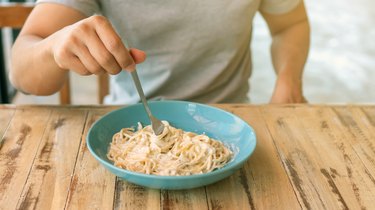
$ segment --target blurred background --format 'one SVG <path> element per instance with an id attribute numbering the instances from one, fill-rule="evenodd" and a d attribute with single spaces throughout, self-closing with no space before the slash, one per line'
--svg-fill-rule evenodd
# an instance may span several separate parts
<path id="1" fill-rule="evenodd" d="M 375 103 L 375 21 L 375 2 L 370 0 L 359 0 L 355 2 L 346 0 L 306 0 L 305 2 L 311 26 L 311 45 L 309 57 L 305 68 L 304 79 L 304 89 L 305 95 L 309 102 L 314 104 L 321 103 L 339 104 L 354 103 Z M 275 78 L 269 53 L 270 39 L 268 30 L 261 16 L 257 15 L 254 22 L 254 31 L 252 44 L 253 62 L 253 74 L 250 80 L 251 89 L 249 95 L 252 103 L 257 104 L 267 103 L 271 96 Z M 97 104 L 97 87 L 96 76 L 84 77 L 71 73 L 72 104 Z M 19 104 L 59 104 L 58 94 L 46 97 L 28 96 L 18 92 L 12 99 L 12 103 Z M 12 36 L 10 30 L 2 30 L 4 51 L 4 56 L 8 59 Z M 6 58 L 5 65 L 10 66 Z"/>
<path id="2" fill-rule="evenodd" d="M 346 0 L 305 0 L 305 4 L 307 9 L 311 27 L 311 44 L 309 57 L 305 68 L 304 81 L 304 89 L 305 95 L 310 103 L 375 103 L 375 2 L 371 0 L 359 0 L 354 2 Z M 267 29 L 263 20 L 258 16 L 256 19 L 254 28 L 255 32 L 253 42 L 254 73 L 250 81 L 252 86 L 250 94 L 253 103 L 267 103 L 271 95 L 275 77 L 272 73 L 272 67 L 267 47 L 270 43 Z"/>

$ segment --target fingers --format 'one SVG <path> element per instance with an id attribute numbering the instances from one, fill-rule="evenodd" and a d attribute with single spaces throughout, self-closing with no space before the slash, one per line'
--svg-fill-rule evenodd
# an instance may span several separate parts
<path id="1" fill-rule="evenodd" d="M 135 63 L 132 57 L 129 52 L 124 45 L 121 39 L 116 33 L 111 24 L 104 17 L 100 16 L 93 16 L 92 21 L 93 21 L 95 25 L 95 29 L 99 37 L 106 48 L 113 55 L 115 59 L 122 69 L 130 70 L 130 71 L 134 70 L 135 66 Z"/>
<path id="2" fill-rule="evenodd" d="M 55 40 L 57 40 L 53 48 L 53 55 L 58 66 L 62 69 L 71 69 L 82 75 L 107 73 L 112 74 L 118 74 L 123 69 L 130 71 L 135 70 L 135 64 L 143 62 L 146 58 L 146 54 L 142 51 L 134 48 L 129 51 L 123 44 L 121 39 L 117 34 L 108 20 L 101 16 L 93 16 L 63 29 L 57 33 Z"/>
<path id="3" fill-rule="evenodd" d="M 81 46 L 78 51 L 75 52 L 75 54 L 79 59 L 84 66 L 91 74 L 95 74 L 97 75 L 101 74 L 105 72 L 105 70 L 97 61 L 91 54 L 86 46 Z"/>
<path id="4" fill-rule="evenodd" d="M 74 54 L 71 50 L 71 48 L 70 47 L 68 51 L 66 46 L 64 46 L 59 48 L 55 51 L 53 55 L 56 62 L 59 68 L 69 70 L 67 69 L 72 70 L 81 75 L 88 75 L 92 74 L 82 63 L 78 56 Z"/>
<path id="5" fill-rule="evenodd" d="M 89 34 L 85 40 L 84 38 L 85 45 L 89 47 L 88 50 L 91 55 L 93 58 L 104 70 L 106 72 L 113 75 L 118 74 L 121 70 L 122 69 L 112 54 L 109 52 L 101 41 L 96 32 L 94 32 Z"/>
<path id="6" fill-rule="evenodd" d="M 72 70 L 81 75 L 101 74 L 101 73 L 105 72 L 103 68 L 99 65 L 90 53 L 86 47 L 83 43 L 75 42 L 75 44 L 70 47 L 69 46 L 69 51 L 65 49 L 66 50 L 63 49 L 59 51 L 55 55 L 55 59 L 59 67 L 63 69 L 68 69 Z"/>
<path id="7" fill-rule="evenodd" d="M 90 75 L 92 75 L 92 73 L 83 65 L 81 61 L 78 57 L 75 57 L 70 60 L 72 67 L 71 71 L 72 70 L 77 73 L 83 76 Z"/>

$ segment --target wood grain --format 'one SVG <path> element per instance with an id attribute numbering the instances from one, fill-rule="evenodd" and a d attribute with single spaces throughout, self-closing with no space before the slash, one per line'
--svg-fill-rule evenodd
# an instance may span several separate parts
<path id="1" fill-rule="evenodd" d="M 74 168 L 82 134 L 85 123 L 87 112 L 83 112 L 79 110 L 62 109 L 52 111 L 45 134 L 44 134 L 32 168 L 17 206 L 18 209 L 62 209 L 64 208 Z"/>
<path id="2" fill-rule="evenodd" d="M 32 11 L 34 4 L 18 3 L 2 3 L 4 2 L 0 3 L 0 28 L 2 27 L 21 28 L 31 11 Z"/>
<path id="3" fill-rule="evenodd" d="M 80 147 L 76 165 L 73 176 L 66 205 L 66 209 L 112 209 L 113 207 L 116 177 L 98 163 L 90 153 L 86 145 L 86 136 L 89 129 L 96 120 L 112 109 L 93 109 L 89 111 L 84 132 L 82 136 L 82 142 Z"/>
<path id="4" fill-rule="evenodd" d="M 223 180 L 213 184 L 206 186 L 207 198 L 209 209 L 217 210 L 226 209 L 254 209 L 254 202 L 249 190 L 249 184 L 246 178 L 244 178 L 246 173 L 250 171 L 248 164 L 244 164 L 244 169 L 238 171 L 231 176 Z M 230 112 L 234 111 L 227 105 L 217 106 Z"/>
<path id="5" fill-rule="evenodd" d="M 327 180 L 338 199 L 342 202 L 342 206 L 345 206 L 350 209 L 362 209 L 366 206 L 372 206 L 374 196 L 369 188 L 373 183 L 365 173 L 363 173 L 366 169 L 359 157 L 357 155 L 350 142 L 351 140 L 346 137 L 340 130 L 340 124 L 335 117 L 334 113 L 331 109 L 315 108 L 307 109 L 297 108 L 295 111 L 296 115 L 304 116 L 304 120 L 299 122 L 303 125 L 305 130 L 317 152 L 316 156 L 324 156 L 324 161 L 319 162 L 321 166 L 320 170 L 322 174 Z"/>
<path id="6" fill-rule="evenodd" d="M 310 141 L 320 139 L 319 137 L 312 139 L 308 136 L 304 128 L 299 120 L 302 116 L 295 114 L 295 106 L 269 106 L 261 108 L 262 114 L 267 123 L 267 126 L 277 148 L 278 152 L 290 178 L 301 205 L 306 209 L 347 209 L 347 204 L 342 198 L 341 194 L 337 193 L 336 186 L 333 186 L 321 172 L 321 168 L 325 168 L 320 164 L 324 163 L 324 156 L 320 156 L 317 150 Z"/>
<path id="7" fill-rule="evenodd" d="M 244 175 L 248 180 L 249 186 L 254 202 L 255 209 L 300 209 L 301 207 L 295 194 L 291 183 L 281 162 L 271 135 L 270 135 L 265 121 L 258 107 L 243 106 L 233 109 L 234 114 L 240 116 L 254 128 L 257 138 L 257 147 L 249 161 L 249 173 Z"/>
<path id="8" fill-rule="evenodd" d="M 70 80 L 70 76 L 68 73 L 68 75 L 65 82 L 63 86 L 60 90 L 59 92 L 59 96 L 60 104 L 64 105 L 71 104 L 71 95 Z"/>
<path id="9" fill-rule="evenodd" d="M 104 97 L 108 95 L 109 93 L 109 75 L 107 74 L 101 74 L 97 76 L 98 92 L 98 102 L 99 104 L 103 104 L 104 100 Z"/>
<path id="10" fill-rule="evenodd" d="M 162 190 L 161 193 L 161 209 L 168 210 L 176 209 L 187 210 L 201 210 L 208 209 L 206 197 L 206 192 L 204 187 L 199 187 L 201 188 L 197 188 L 188 190 L 178 190 L 174 191 Z M 149 209 L 152 208 L 152 206 L 149 206 Z"/>
<path id="11" fill-rule="evenodd" d="M 152 189 L 145 188 L 137 185 L 132 184 L 117 177 L 116 182 L 116 187 L 114 201 L 114 208 L 119 210 L 124 209 L 134 210 L 151 209 L 156 209 L 154 210 L 160 209 L 160 190 Z"/>
<path id="12" fill-rule="evenodd" d="M 26 109 L 17 109 L 9 126 L 3 138 L 3 142 L 0 154 L 0 207 L 7 207 L 7 209 L 15 209 L 18 201 L 20 197 L 36 154 L 40 144 L 40 141 L 47 127 L 47 123 L 51 113 L 51 109 L 31 108 Z"/>
<path id="13" fill-rule="evenodd" d="M 3 136 L 5 132 L 8 127 L 11 120 L 14 114 L 15 110 L 10 108 L 3 107 L 3 109 L 0 109 L 0 150 L 1 152 L 1 147 L 3 140 Z"/>
<path id="14" fill-rule="evenodd" d="M 219 106 L 230 112 L 239 116 L 253 127 L 256 133 L 257 139 L 257 145 L 254 153 L 242 169 L 233 176 L 228 179 L 213 185 L 207 187 L 207 195 L 209 202 L 210 209 L 297 209 L 301 209 L 291 185 L 280 161 L 275 147 L 269 134 L 265 123 L 257 107 L 250 107 L 247 105 L 233 105 L 231 106 Z"/>
<path id="15" fill-rule="evenodd" d="M 346 125 L 345 127 L 344 123 L 342 128 L 350 132 L 346 132 L 348 138 L 352 139 L 351 143 L 358 156 L 366 167 L 368 174 L 371 174 L 371 177 L 374 181 L 375 173 L 375 107 L 365 107 L 361 108 L 353 107 L 349 107 L 347 111 L 346 115 L 350 115 L 355 123 L 351 123 Z M 336 114 L 338 114 L 342 117 L 345 113 L 342 112 L 346 110 L 340 110 L 336 109 Z M 348 116 L 345 117 L 348 118 Z"/>
<path id="16" fill-rule="evenodd" d="M 200 209 L 373 209 L 375 193 L 375 106 L 347 106 L 269 105 L 257 106 L 236 104 L 228 105 L 221 104 L 216 106 L 238 115 L 254 128 L 257 136 L 257 147 L 253 154 L 243 167 L 228 178 L 208 186 L 189 190 L 172 191 L 150 189 L 138 186 L 117 178 L 98 163 L 87 149 L 85 136 L 92 124 L 104 114 L 119 107 L 88 106 L 0 106 L 0 135 L 2 143 L 0 145 L 0 209 Z"/>

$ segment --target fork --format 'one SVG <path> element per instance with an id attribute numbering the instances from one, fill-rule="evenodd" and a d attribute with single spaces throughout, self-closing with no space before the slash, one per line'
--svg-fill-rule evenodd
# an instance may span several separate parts
<path id="1" fill-rule="evenodd" d="M 151 122 L 153 132 L 155 133 L 153 134 L 159 135 L 163 132 L 164 128 L 164 125 L 160 120 L 153 116 L 149 107 L 145 96 L 136 70 L 135 68 L 134 71 L 131 72 L 131 75 L 137 90 L 144 107 Z"/>

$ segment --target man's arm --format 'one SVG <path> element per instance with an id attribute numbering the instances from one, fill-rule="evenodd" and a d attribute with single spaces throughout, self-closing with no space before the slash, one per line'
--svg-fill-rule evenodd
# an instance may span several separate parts
<path id="1" fill-rule="evenodd" d="M 270 103 L 302 103 L 306 101 L 303 95 L 302 86 L 302 79 L 303 69 L 308 55 L 310 39 L 310 29 L 307 16 L 303 2 L 302 2 L 293 10 L 285 14 L 280 15 L 268 14 L 261 11 L 262 15 L 266 21 L 270 30 L 272 37 L 271 54 L 274 68 L 277 75 L 277 79 Z"/>
<path id="2" fill-rule="evenodd" d="M 25 92 L 38 95 L 48 95 L 58 91 L 62 86 L 66 79 L 68 71 L 61 69 L 56 63 L 51 52 L 52 43 L 59 40 L 53 40 L 53 37 L 48 39 L 49 36 L 65 27 L 85 18 L 85 16 L 77 11 L 61 5 L 55 4 L 42 4 L 40 5 L 36 6 L 28 18 L 17 39 L 12 49 L 12 69 L 10 73 L 10 79 L 15 87 Z"/>
<path id="3" fill-rule="evenodd" d="M 72 8 L 58 4 L 48 3 L 44 3 L 36 6 L 28 18 L 23 28 L 12 49 L 12 69 L 10 73 L 10 77 L 11 81 L 15 87 L 24 92 L 39 95 L 49 95 L 55 93 L 61 88 L 65 81 L 69 69 L 81 75 L 99 74 L 103 73 L 116 74 L 123 69 L 133 70 L 135 63 L 141 62 L 145 59 L 145 55 L 141 50 L 132 49 L 131 54 L 126 48 L 108 20 L 104 17 L 100 16 L 95 16 L 87 17 L 82 13 Z"/>

